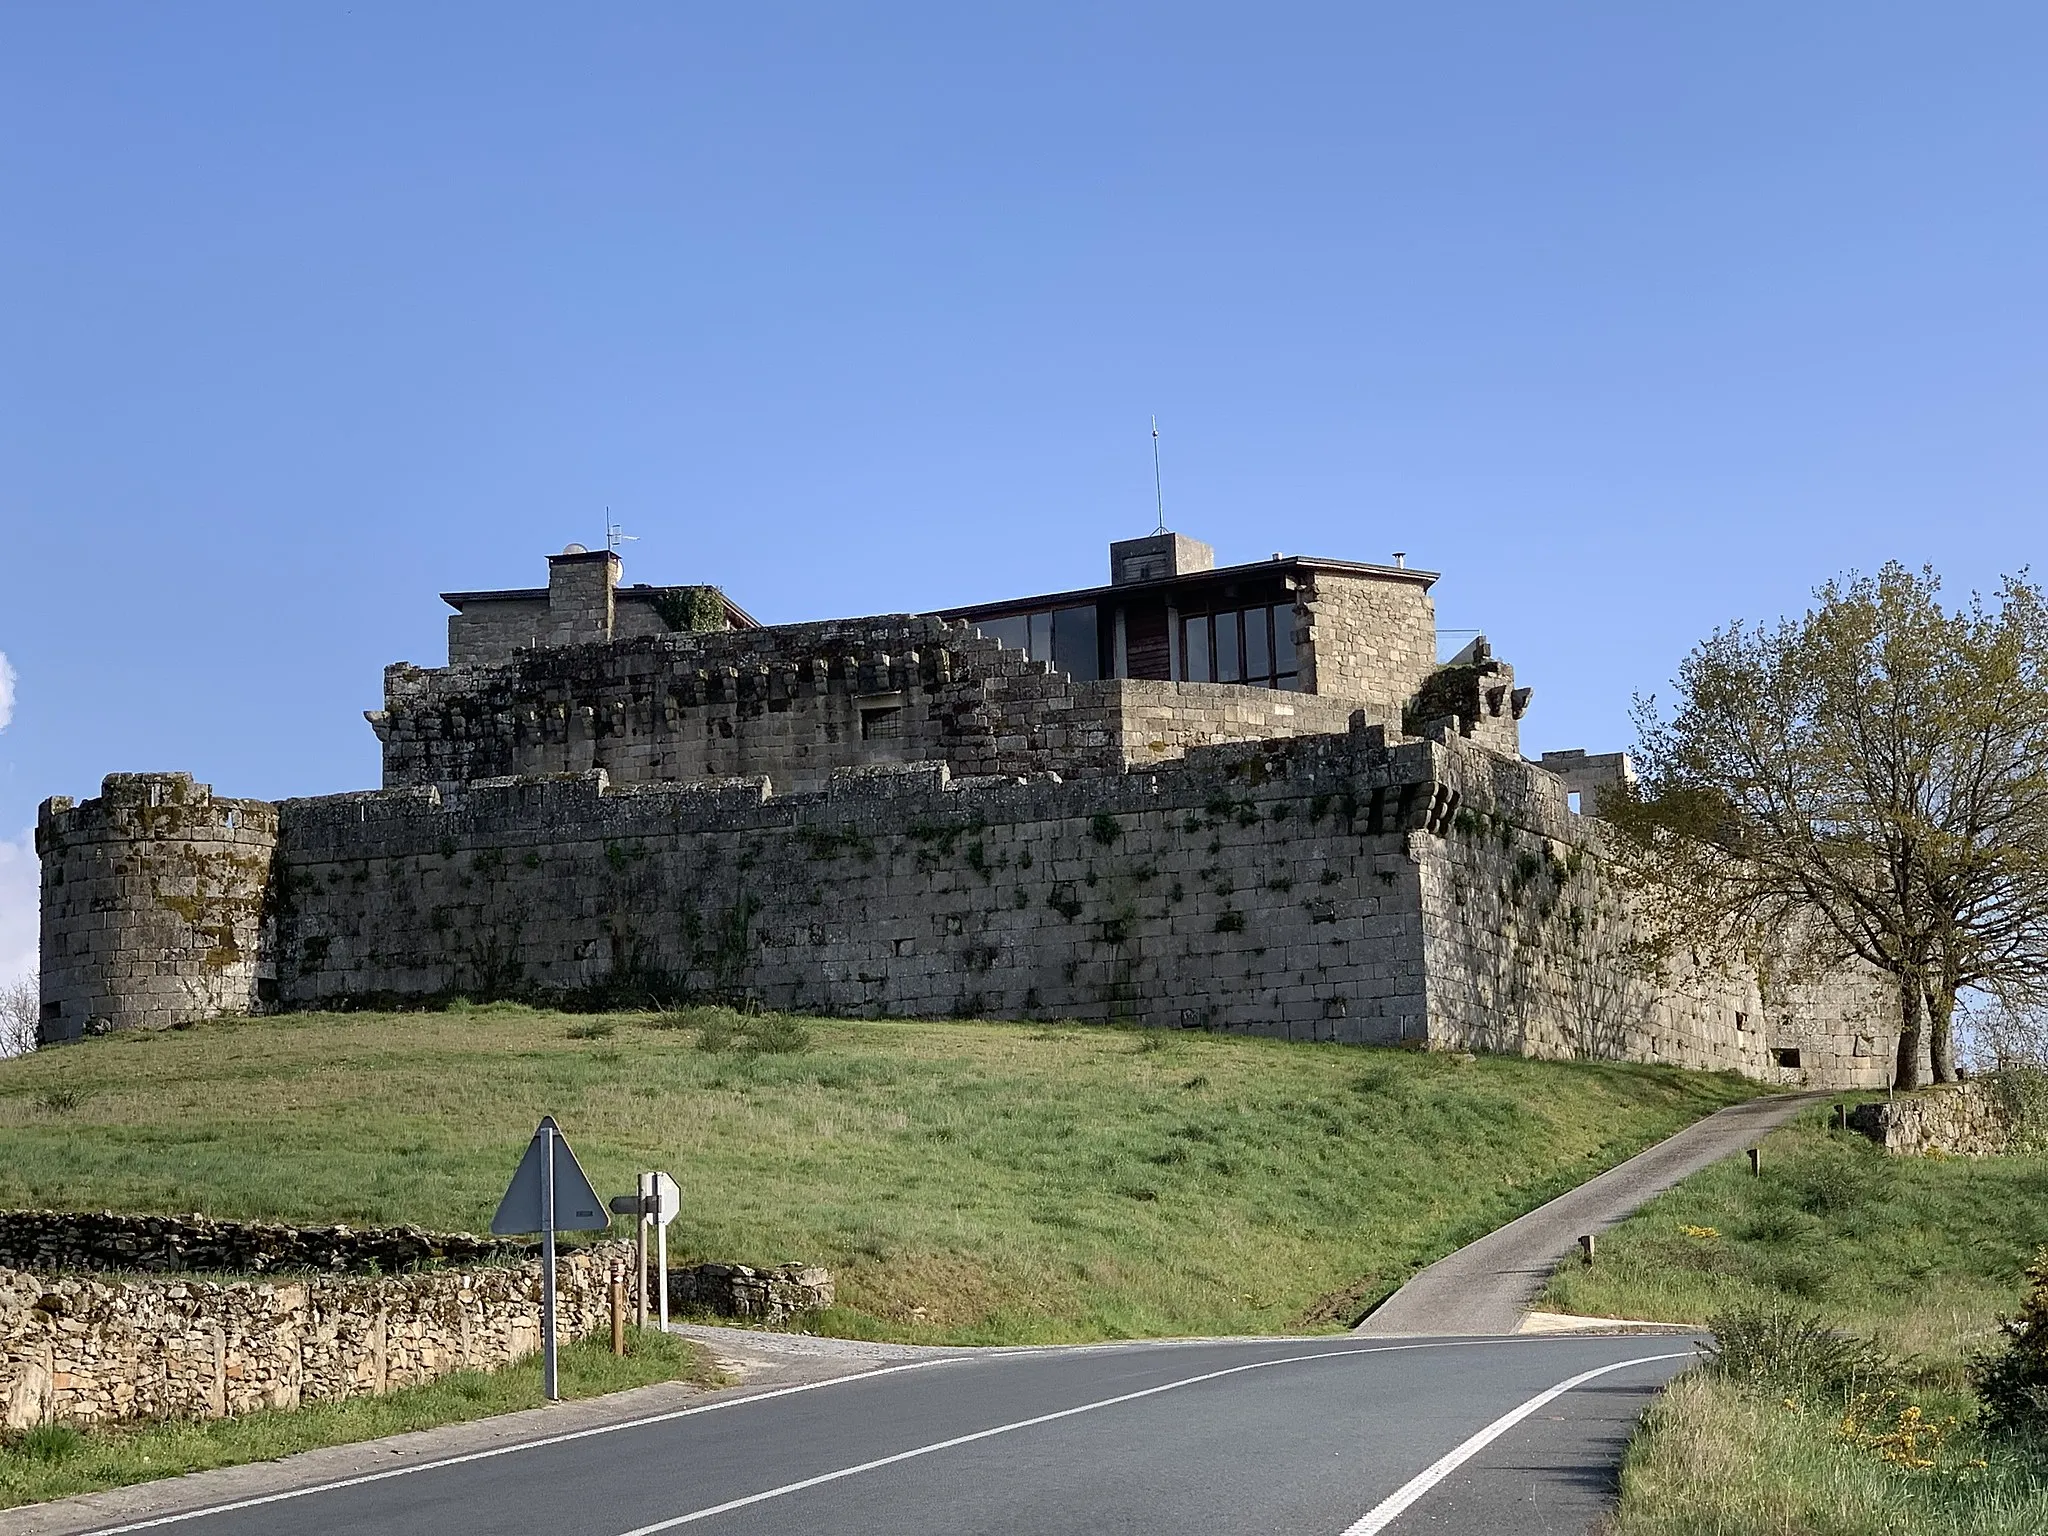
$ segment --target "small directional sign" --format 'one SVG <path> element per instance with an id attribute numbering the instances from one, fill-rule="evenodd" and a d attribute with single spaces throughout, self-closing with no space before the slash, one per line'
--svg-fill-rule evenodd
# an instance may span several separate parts
<path id="1" fill-rule="evenodd" d="M 652 1176 L 654 1206 L 650 1212 L 657 1223 L 664 1227 L 675 1219 L 680 1209 L 680 1188 L 669 1174 L 657 1171 Z"/>
<path id="2" fill-rule="evenodd" d="M 552 1143 L 553 1165 L 553 1231 L 604 1230 L 611 1224 L 605 1202 L 595 1191 L 551 1115 L 542 1119 L 493 1219 L 490 1230 L 497 1236 L 547 1231 L 544 1211 L 548 1148 Z"/>

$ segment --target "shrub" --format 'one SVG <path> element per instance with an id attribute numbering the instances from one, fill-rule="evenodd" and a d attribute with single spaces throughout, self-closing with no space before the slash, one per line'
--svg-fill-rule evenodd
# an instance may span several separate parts
<path id="1" fill-rule="evenodd" d="M 58 1462 L 70 1458 L 84 1447 L 84 1435 L 72 1425 L 61 1423 L 50 1423 L 35 1426 L 25 1431 L 19 1441 L 20 1449 L 32 1459 L 47 1462 Z"/>
<path id="2" fill-rule="evenodd" d="M 749 1015 L 722 1008 L 706 1008 L 691 1011 L 687 1022 L 698 1030 L 698 1048 L 710 1052 L 729 1052 L 742 1055 L 791 1054 L 807 1051 L 812 1043 L 808 1029 L 794 1017 L 772 1014 Z"/>
<path id="3" fill-rule="evenodd" d="M 2027 1272 L 2030 1289 L 2017 1314 L 2000 1320 L 2004 1347 L 1975 1355 L 1970 1364 L 1971 1382 L 1984 1405 L 1986 1427 L 2006 1437 L 2048 1445 L 2048 1249 L 2043 1249 Z"/>
<path id="4" fill-rule="evenodd" d="M 1869 1341 L 1828 1328 L 1817 1314 L 1766 1306 L 1734 1307 L 1709 1320 L 1716 1341 L 1707 1351 L 1707 1372 L 1773 1397 L 1837 1396 L 1847 1399 L 1878 1386 L 1899 1375 L 1899 1362 Z"/>

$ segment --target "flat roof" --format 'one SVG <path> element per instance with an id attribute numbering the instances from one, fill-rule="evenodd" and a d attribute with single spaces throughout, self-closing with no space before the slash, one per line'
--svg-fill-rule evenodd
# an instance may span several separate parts
<path id="1" fill-rule="evenodd" d="M 1441 574 L 1421 569 L 1300 556 L 1288 556 L 1133 582 L 1114 583 L 1062 592 L 998 600 L 937 610 L 937 616 L 951 619 L 993 615 L 1018 609 L 1080 604 L 1120 595 L 1162 591 L 1216 582 L 1242 581 L 1261 575 L 1325 571 L 1337 574 L 1410 582 L 1429 589 Z"/>
<path id="2" fill-rule="evenodd" d="M 444 592 L 439 596 L 459 613 L 465 611 L 466 605 L 511 601 L 536 601 L 546 603 L 550 590 L 537 588 Z M 615 600 L 649 600 L 660 594 L 685 590 L 690 586 L 709 584 L 683 584 L 664 586 L 637 583 L 615 588 Z M 714 587 L 718 591 L 729 618 L 738 628 L 760 628 L 766 627 L 731 600 L 722 590 Z"/>

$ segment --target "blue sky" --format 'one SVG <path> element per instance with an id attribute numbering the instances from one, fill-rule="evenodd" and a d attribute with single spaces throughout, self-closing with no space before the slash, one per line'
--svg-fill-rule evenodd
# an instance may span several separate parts
<path id="1" fill-rule="evenodd" d="M 0 17 L 0 647 L 16 679 L 0 713 L 0 974 L 32 960 L 34 804 L 120 769 L 187 768 L 229 793 L 276 797 L 373 785 L 381 665 L 443 656 L 441 589 L 536 583 L 543 553 L 625 523 L 629 580 L 718 582 L 765 620 L 936 606 L 1098 580 L 1107 541 L 1151 526 L 1150 414 L 1161 419 L 1169 521 L 1238 560 L 1281 550 L 1430 566 L 1445 627 L 1484 627 L 1536 692 L 1526 747 L 1624 745 L 1627 706 L 1715 624 L 1787 612 L 1827 575 L 1893 558 L 1935 564 L 1959 593 L 2038 558 L 2048 469 L 2048 94 L 2039 87 L 2048 15 L 2039 5 L 822 6 L 302 4 L 11 4 Z"/>

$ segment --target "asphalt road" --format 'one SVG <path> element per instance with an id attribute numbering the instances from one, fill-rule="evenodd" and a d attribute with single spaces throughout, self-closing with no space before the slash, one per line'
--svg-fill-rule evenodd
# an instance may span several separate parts
<path id="1" fill-rule="evenodd" d="M 1573 1253 L 1581 1235 L 1602 1233 L 1658 1194 L 1720 1159 L 1740 1153 L 1811 1105 L 1839 1095 L 1804 1093 L 1754 1099 L 1725 1108 L 1422 1270 L 1366 1317 L 1354 1331 L 1367 1336 L 1460 1336 L 1513 1334 L 1559 1262 Z"/>
<path id="2" fill-rule="evenodd" d="M 1687 1338 L 1574 1337 L 1468 1340 L 1373 1340 L 1342 1336 L 1322 1339 L 1199 1341 L 939 1356 L 800 1388 L 721 1398 L 655 1418 L 214 1509 L 101 1528 L 234 1536 L 290 1531 L 308 1536 L 500 1536 L 506 1532 L 573 1531 L 582 1536 L 645 1536 L 684 1528 L 751 1536 L 794 1529 L 901 1536 L 966 1536 L 970 1533 L 1303 1533 L 1307 1536 L 1584 1532 L 1604 1507 L 1623 1443 L 1655 1389 L 1693 1353 Z"/>

